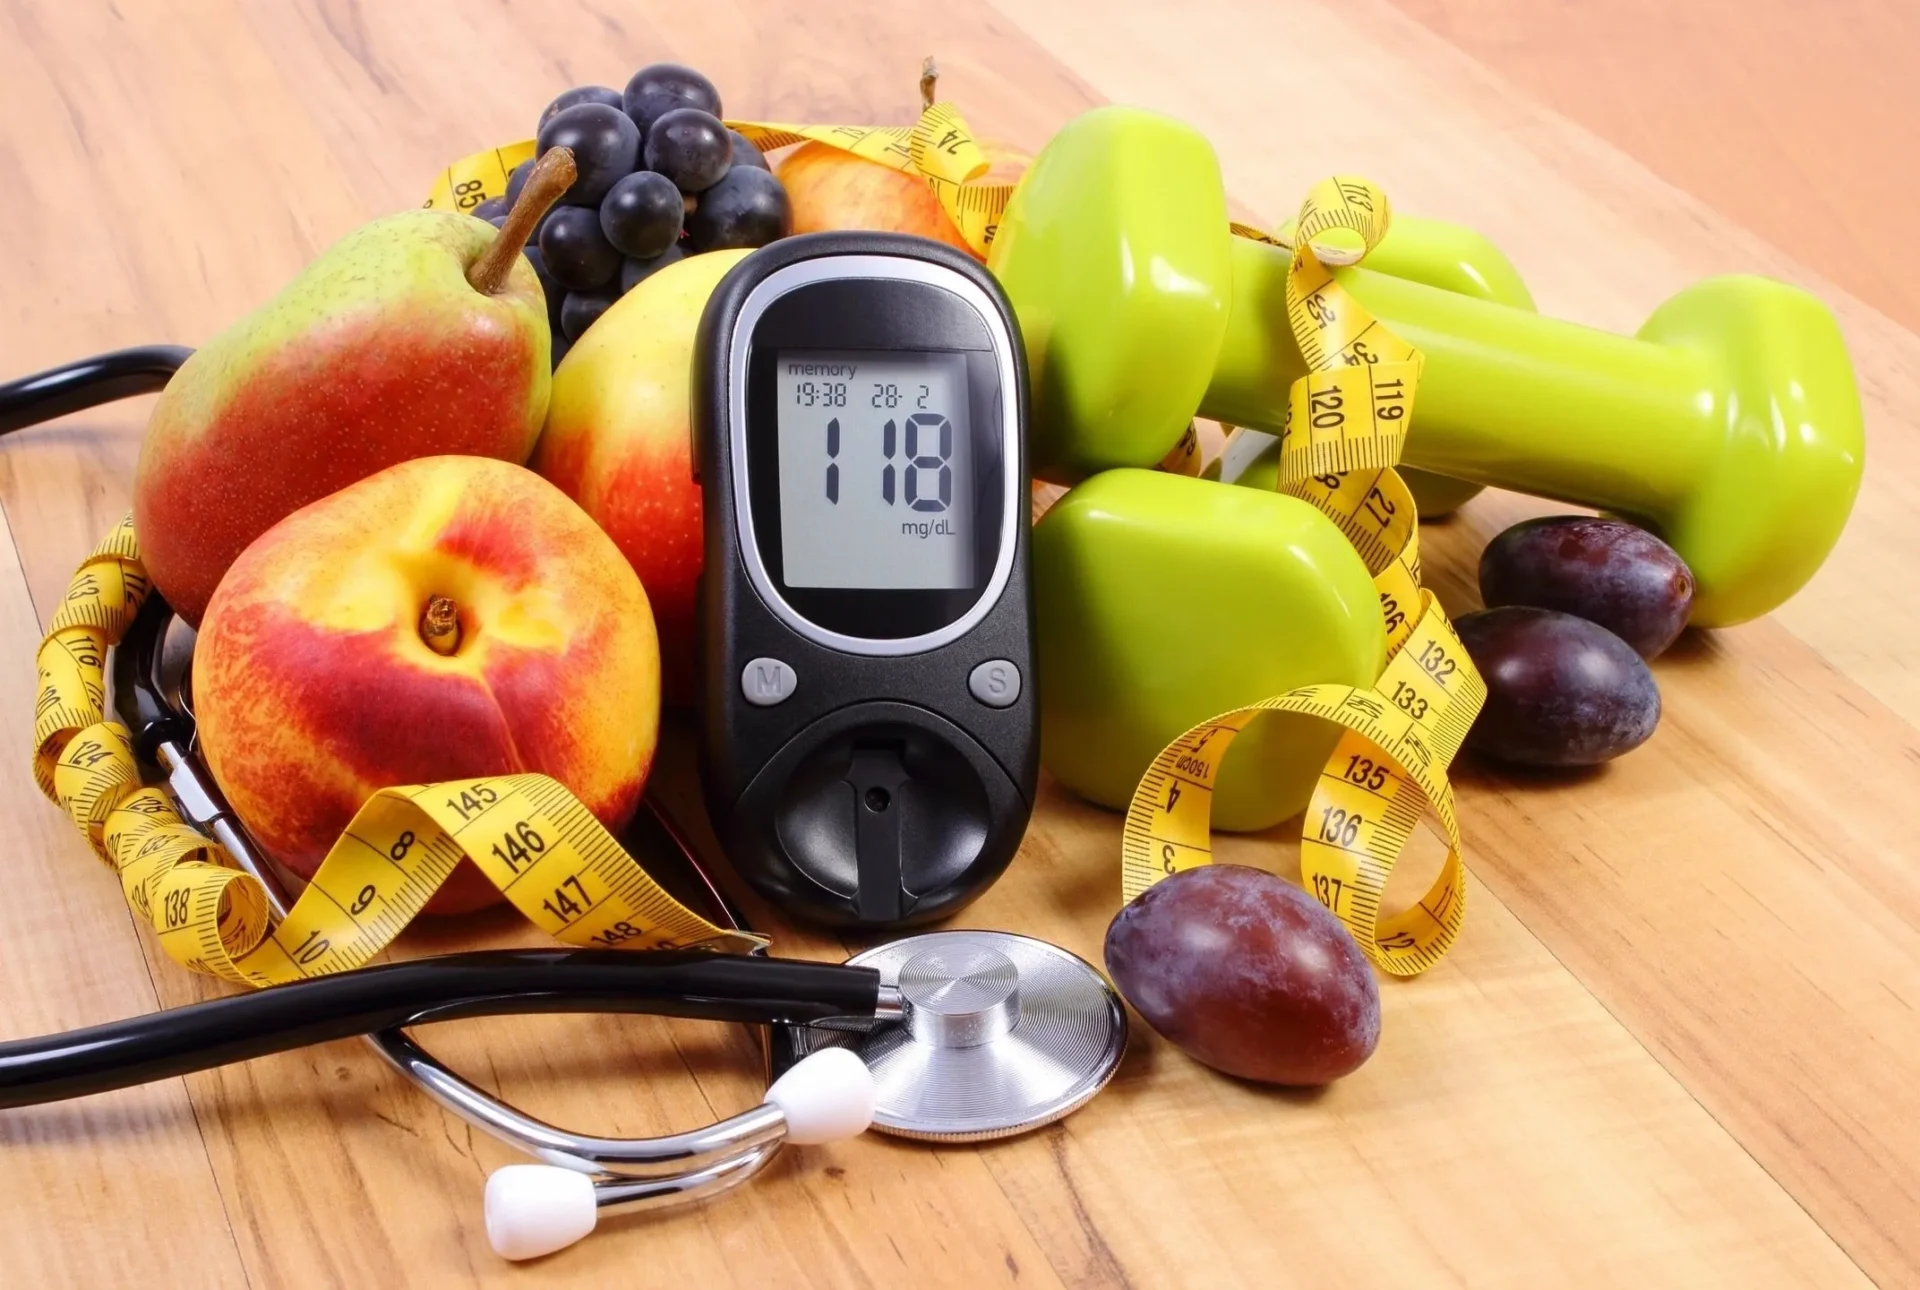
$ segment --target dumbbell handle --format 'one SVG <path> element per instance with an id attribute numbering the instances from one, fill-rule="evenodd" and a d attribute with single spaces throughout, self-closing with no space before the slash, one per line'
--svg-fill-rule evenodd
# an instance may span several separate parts
<path id="1" fill-rule="evenodd" d="M 1713 382 L 1711 362 L 1701 354 L 1667 348 L 1445 291 L 1357 267 L 1338 273 L 1343 287 L 1427 357 L 1404 458 L 1408 464 L 1458 478 L 1631 513 L 1657 513 L 1679 503 L 1693 487 L 1703 451 L 1714 447 L 1698 392 Z M 1201 416 L 1276 433 L 1284 421 L 1289 388 L 1306 371 L 1285 314 L 1286 252 L 1245 239 L 1235 239 L 1234 305 L 1214 378 L 1201 405 Z"/>
<path id="2" fill-rule="evenodd" d="M 1699 586 L 1694 621 L 1706 626 L 1737 622 L 1771 610 L 1805 583 L 1837 540 L 1857 490 L 1863 447 L 1857 396 L 1837 327 L 1818 300 L 1784 284 L 1748 277 L 1709 278 L 1663 305 L 1637 337 L 1623 337 L 1356 267 L 1339 271 L 1340 283 L 1370 312 L 1426 356 L 1404 455 L 1405 463 L 1445 475 L 1619 513 L 1659 530 L 1693 567 Z M 1200 415 L 1277 434 L 1284 421 L 1288 387 L 1305 371 L 1285 314 L 1286 251 L 1244 239 L 1234 239 L 1232 303 L 1226 333 Z"/>

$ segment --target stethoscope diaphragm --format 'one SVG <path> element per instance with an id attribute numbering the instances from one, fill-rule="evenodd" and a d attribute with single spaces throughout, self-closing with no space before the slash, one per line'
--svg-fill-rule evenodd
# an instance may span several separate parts
<path id="1" fill-rule="evenodd" d="M 878 969 L 883 986 L 899 990 L 906 1018 L 859 1035 L 816 1029 L 795 1030 L 795 1045 L 799 1056 L 830 1046 L 851 1047 L 872 1071 L 877 1089 L 873 1127 L 897 1136 L 962 1143 L 1005 1137 L 1045 1125 L 1076 1110 L 1106 1086 L 1125 1051 L 1126 1013 L 1117 992 L 1097 969 L 1066 950 L 1021 934 L 985 930 L 944 930 L 908 937 L 856 954 L 849 963 Z"/>

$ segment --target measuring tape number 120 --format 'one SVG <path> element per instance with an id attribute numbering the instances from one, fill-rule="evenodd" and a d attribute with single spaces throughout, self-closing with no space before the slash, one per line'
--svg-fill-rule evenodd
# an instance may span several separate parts
<path id="1" fill-rule="evenodd" d="M 1385 195 L 1365 180 L 1336 176 L 1313 187 L 1294 230 L 1287 290 L 1288 318 L 1309 371 L 1291 389 L 1277 487 L 1327 513 L 1355 546 L 1374 578 L 1387 635 L 1387 665 L 1375 686 L 1309 685 L 1224 713 L 1185 732 L 1157 755 L 1129 804 L 1123 839 L 1123 899 L 1130 900 L 1172 873 L 1211 862 L 1210 806 L 1217 769 L 1238 733 L 1263 712 L 1305 713 L 1341 725 L 1345 732 L 1319 776 L 1303 821 L 1301 863 L 1304 886 L 1345 924 L 1374 963 L 1393 975 L 1414 976 L 1441 960 L 1458 935 L 1465 911 L 1465 876 L 1452 790 L 1444 774 L 1485 699 L 1485 689 L 1434 595 L 1420 585 L 1417 509 L 1396 470 L 1419 381 L 1421 356 L 1342 290 L 1331 269 L 1358 261 L 1384 236 L 1391 216 Z M 1425 896 L 1404 911 L 1382 914 L 1384 887 L 1428 805 L 1436 812 L 1449 845 L 1445 863 Z"/>

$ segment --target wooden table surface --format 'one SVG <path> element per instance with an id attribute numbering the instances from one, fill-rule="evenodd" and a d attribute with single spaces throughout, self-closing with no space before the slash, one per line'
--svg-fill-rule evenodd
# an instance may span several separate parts
<path id="1" fill-rule="evenodd" d="M 1335 168 L 1374 177 L 1401 208 L 1477 226 L 1514 258 L 1545 312 L 1623 331 L 1698 276 L 1751 269 L 1807 285 L 1833 304 L 1856 357 L 1873 445 L 1853 526 L 1815 584 L 1767 621 L 1688 640 L 1656 665 L 1667 714 L 1650 745 L 1597 775 L 1523 781 L 1463 766 L 1457 776 L 1475 903 L 1456 953 L 1424 979 L 1384 985 L 1384 1039 L 1362 1072 L 1319 1094 L 1270 1092 L 1212 1075 L 1140 1027 L 1114 1086 L 1065 1123 L 1001 1145 L 936 1150 L 881 1137 L 792 1153 L 727 1201 L 654 1219 L 623 1219 L 572 1251 L 519 1268 L 489 1254 L 479 1219 L 481 1180 L 508 1157 L 346 1042 L 70 1104 L 0 1114 L 0 1285 L 230 1286 L 513 1284 L 772 1285 L 1920 1285 L 1920 857 L 1909 815 L 1920 792 L 1920 689 L 1911 549 L 1920 536 L 1920 254 L 1907 226 L 1920 107 L 1920 20 L 1903 0 L 1598 0 L 1579 6 L 1500 0 L 822 0 L 815 4 L 266 0 L 17 0 L 0 8 L 0 376 L 140 341 L 201 342 L 358 221 L 418 202 L 441 164 L 479 146 L 520 136 L 551 93 L 671 56 L 711 73 L 735 114 L 776 119 L 907 121 L 924 52 L 980 131 L 1035 148 L 1071 113 L 1110 99 L 1183 115 L 1215 140 L 1239 206 L 1272 221 Z M 27 770 L 33 647 L 73 565 L 126 506 L 144 405 L 130 403 L 0 440 L 0 722 L 17 754 L 0 760 L 0 800 L 11 829 L 0 902 L 0 1036 L 26 1035 L 118 1018 L 218 992 L 167 963 Z M 540 1115 L 621 1134 L 690 1127 L 758 1100 L 743 1032 L 694 1024 L 559 1017 L 436 1027 L 434 1045 Z M 1118 819 L 1048 789 L 1018 862 L 965 920 L 1040 934 L 1093 959 L 1117 899 Z M 1454 613 L 1474 607 L 1473 566 L 1486 537 L 1539 504 L 1491 493 L 1427 535 L 1429 577 Z M 499 920 L 410 936 L 402 953 L 529 939 Z M 1286 830 L 1228 845 L 1227 855 L 1294 872 L 1297 847 Z M 836 938 L 773 924 L 783 952 L 839 958 Z"/>

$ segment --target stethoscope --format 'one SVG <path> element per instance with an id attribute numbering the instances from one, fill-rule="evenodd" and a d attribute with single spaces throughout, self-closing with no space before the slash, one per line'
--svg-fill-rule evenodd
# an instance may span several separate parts
<path id="1" fill-rule="evenodd" d="M 1014 1135 L 1067 1116 L 1106 1086 L 1124 1051 L 1127 1021 L 1118 995 L 1097 970 L 1071 953 L 1035 938 L 993 930 L 945 930 L 904 937 L 837 964 L 696 951 L 522 950 L 463 953 L 361 969 L 44 1037 L 0 1042 L 0 1109 L 112 1090 L 355 1034 L 444 1108 L 539 1162 L 496 1169 L 484 1188 L 485 1227 L 495 1252 L 516 1260 L 553 1252 L 587 1235 L 603 1213 L 659 1209 L 723 1193 L 761 1171 L 783 1144 L 831 1143 L 873 1128 L 931 1142 L 976 1142 Z M 405 1032 L 411 1024 L 477 1016 L 569 1012 L 647 1013 L 762 1025 L 770 1084 L 762 1104 L 701 1129 L 653 1138 L 609 1138 L 580 1133 L 529 1116 L 454 1072 Z M 227 803 L 197 754 L 190 688 L 190 630 L 152 596 L 113 653 L 109 695 L 144 769 L 162 782 L 186 820 L 218 840 L 239 867 L 259 879 L 278 918 L 288 911 L 285 885 Z M 0 386 L 0 433 L 131 395 L 158 391 L 190 351 L 160 346 L 114 352 Z M 650 801 L 628 842 L 638 855 L 677 860 L 701 902 L 744 929 L 740 914 L 707 877 L 668 818 Z"/>

